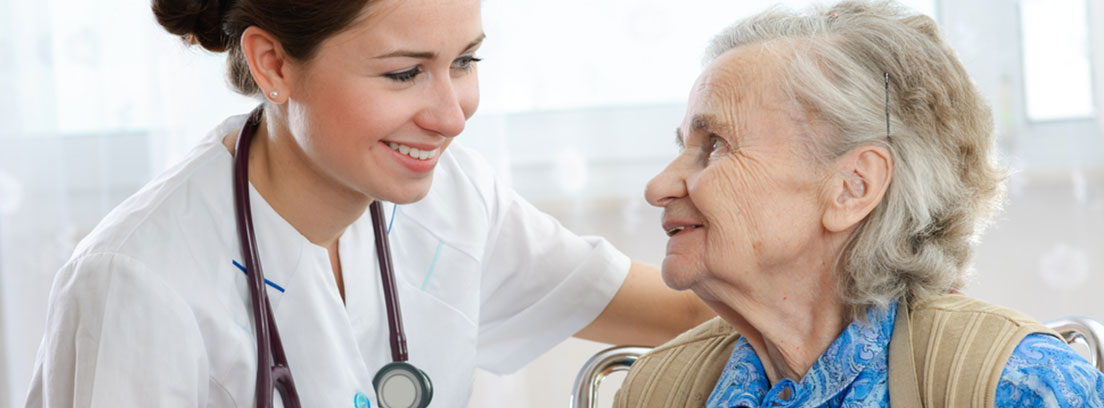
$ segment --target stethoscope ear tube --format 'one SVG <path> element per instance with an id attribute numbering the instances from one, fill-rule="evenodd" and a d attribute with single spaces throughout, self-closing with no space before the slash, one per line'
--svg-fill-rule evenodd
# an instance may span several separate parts
<path id="1" fill-rule="evenodd" d="M 408 360 L 408 353 L 402 319 L 401 309 L 397 299 L 392 262 L 391 261 L 388 235 L 385 227 L 386 223 L 384 219 L 382 208 L 379 200 L 374 200 L 370 205 L 370 213 L 372 220 L 377 254 L 385 300 L 385 305 L 388 315 L 388 324 L 390 333 L 389 340 L 393 362 L 404 362 Z"/>
<path id="2" fill-rule="evenodd" d="M 300 408 L 300 403 L 283 348 L 264 286 L 263 271 L 260 264 L 254 229 L 252 221 L 248 177 L 248 163 L 250 143 L 261 121 L 262 107 L 258 106 L 249 116 L 238 137 L 234 158 L 233 184 L 236 222 L 243 259 L 249 279 L 249 285 L 257 343 L 257 372 L 255 394 L 255 406 L 260 407 L 271 407 L 273 403 L 273 388 L 279 392 L 286 408 Z"/>

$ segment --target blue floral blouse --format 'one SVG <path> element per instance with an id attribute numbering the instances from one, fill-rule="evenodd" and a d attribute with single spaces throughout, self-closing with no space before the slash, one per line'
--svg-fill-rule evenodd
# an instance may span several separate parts
<path id="1" fill-rule="evenodd" d="M 888 309 L 868 309 L 866 321 L 856 321 L 849 325 L 812 366 L 799 383 L 784 378 L 772 387 L 769 383 L 761 362 L 748 342 L 742 338 L 738 340 L 722 374 L 706 405 L 707 408 L 812 407 L 889 407 L 888 376 L 888 350 L 895 319 L 896 303 Z M 996 407 L 1104 407 L 1104 375 L 1059 339 L 1049 335 L 1033 334 L 1028 336 L 1017 346 L 1005 367 L 996 392 Z"/>

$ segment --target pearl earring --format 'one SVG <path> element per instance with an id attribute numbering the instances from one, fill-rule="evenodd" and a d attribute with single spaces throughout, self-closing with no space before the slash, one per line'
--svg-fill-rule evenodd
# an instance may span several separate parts
<path id="1" fill-rule="evenodd" d="M 270 99 L 274 99 L 278 97 L 278 92 L 274 90 L 269 93 L 269 95 Z"/>

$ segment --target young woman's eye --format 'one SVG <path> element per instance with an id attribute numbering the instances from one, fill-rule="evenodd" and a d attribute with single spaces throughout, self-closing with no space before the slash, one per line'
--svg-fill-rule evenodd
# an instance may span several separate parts
<path id="1" fill-rule="evenodd" d="M 466 72 L 471 70 L 475 64 L 483 60 L 470 55 L 466 55 L 456 59 L 453 63 L 453 69 L 455 69 Z"/>
<path id="2" fill-rule="evenodd" d="M 408 82 L 413 81 L 416 77 L 422 73 L 422 69 L 418 66 L 416 66 L 409 69 L 401 71 L 394 72 L 383 74 L 383 76 L 394 81 L 399 82 Z"/>

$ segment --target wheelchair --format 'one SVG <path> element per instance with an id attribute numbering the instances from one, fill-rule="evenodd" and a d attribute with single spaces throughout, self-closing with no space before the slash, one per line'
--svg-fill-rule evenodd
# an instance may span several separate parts
<path id="1" fill-rule="evenodd" d="M 621 371 L 628 371 L 633 363 L 652 348 L 648 347 L 633 346 L 616 346 L 598 352 L 585 363 L 575 378 L 570 403 L 570 408 L 597 408 L 597 396 L 600 383 L 610 374 Z M 1086 316 L 1070 316 L 1044 322 L 1047 327 L 1059 333 L 1068 344 L 1083 342 L 1089 350 L 1088 362 L 1104 373 L 1104 324 Z"/>

